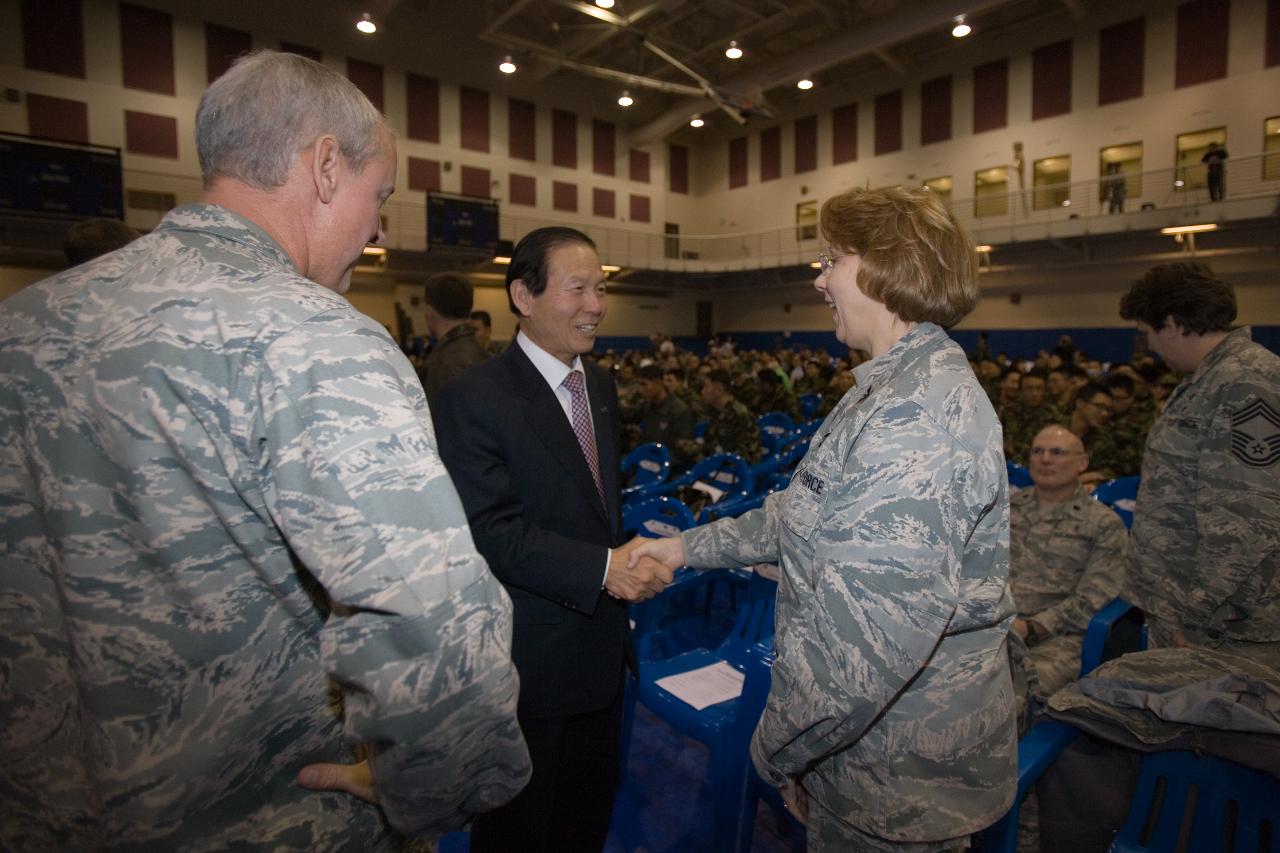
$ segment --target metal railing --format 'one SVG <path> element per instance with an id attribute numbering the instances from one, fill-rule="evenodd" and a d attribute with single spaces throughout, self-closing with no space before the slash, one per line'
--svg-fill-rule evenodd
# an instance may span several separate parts
<path id="1" fill-rule="evenodd" d="M 760 269 L 806 264 L 816 259 L 820 247 L 816 227 L 794 225 L 726 234 L 673 236 L 654 230 L 607 225 L 583 216 L 512 213 L 511 206 L 504 206 L 500 216 L 501 237 L 514 241 L 536 227 L 571 224 L 595 239 L 603 262 L 625 267 L 692 272 L 712 272 L 739 269 Z M 1003 242 L 1018 225 L 1045 225 L 1084 219 L 1084 230 L 1124 231 L 1123 216 L 1145 209 L 1169 210 L 1205 205 L 1210 199 L 1203 166 L 1198 165 L 1123 175 L 1127 190 L 1123 213 L 1109 214 L 1107 191 L 1117 176 L 1108 175 L 1100 179 L 1033 187 L 998 195 L 952 200 L 948 206 L 978 242 Z M 1280 195 L 1280 152 L 1230 158 L 1225 164 L 1225 201 Z M 391 200 L 384 209 L 389 247 L 422 252 L 426 247 L 425 203 Z M 174 193 L 179 205 L 199 200 L 202 189 L 200 178 L 125 169 L 126 188 Z M 130 211 L 130 221 L 147 228 L 150 223 L 138 221 L 145 213 Z"/>

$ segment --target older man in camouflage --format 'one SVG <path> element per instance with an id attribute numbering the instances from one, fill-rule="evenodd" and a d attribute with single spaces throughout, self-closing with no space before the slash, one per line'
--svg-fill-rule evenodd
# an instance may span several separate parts
<path id="1" fill-rule="evenodd" d="M 1010 585 L 1018 611 L 1012 627 L 1029 648 L 1026 659 L 1041 697 L 1046 697 L 1078 677 L 1083 634 L 1094 613 L 1114 597 L 1122 585 L 1127 555 L 1127 531 L 1115 512 L 1093 499 L 1077 479 L 1090 465 L 1080 439 L 1059 424 L 1045 427 L 1032 441 L 1029 470 L 1035 488 L 1021 490 L 1010 497 Z"/>
<path id="2" fill-rule="evenodd" d="M 1120 313 L 1146 334 L 1148 345 L 1171 369 L 1187 374 L 1171 395 L 1148 436 L 1134 521 L 1128 595 L 1147 615 L 1152 646 L 1203 645 L 1273 664 L 1280 658 L 1280 359 L 1250 339 L 1249 327 L 1230 329 L 1237 310 L 1233 288 L 1201 263 L 1174 263 L 1154 267 L 1122 297 Z"/>
<path id="3" fill-rule="evenodd" d="M 0 657 L 0 847 L 12 850 L 379 850 L 394 843 L 385 823 L 406 834 L 434 836 L 510 799 L 528 779 L 528 756 L 514 718 L 518 684 L 509 656 L 511 605 L 473 545 L 461 504 L 439 458 L 423 393 L 408 362 L 382 328 L 342 298 L 366 241 L 382 239 L 378 208 L 395 187 L 395 144 L 382 117 L 348 80 L 309 59 L 267 52 L 243 58 L 205 93 L 196 115 L 197 143 L 206 186 L 205 202 L 176 209 L 149 235 L 110 255 L 25 289 L 0 306 L 0 595 L 5 641 Z M 369 744 L 366 763 L 319 764 L 349 760 L 356 745 Z"/>

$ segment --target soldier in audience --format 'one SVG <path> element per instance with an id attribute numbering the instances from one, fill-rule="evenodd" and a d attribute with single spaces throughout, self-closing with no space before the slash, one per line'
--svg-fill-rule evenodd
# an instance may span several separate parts
<path id="1" fill-rule="evenodd" d="M 1119 462 L 1119 452 L 1112 433 L 1107 426 L 1113 404 L 1107 387 L 1099 383 L 1088 383 L 1077 391 L 1073 398 L 1073 405 L 1067 423 L 1072 433 L 1084 443 L 1090 457 L 1090 468 L 1081 475 L 1081 483 L 1089 485 L 1113 478 L 1115 469 Z"/>
<path id="2" fill-rule="evenodd" d="M 473 310 L 470 314 L 470 322 L 476 333 L 476 340 L 489 356 L 500 354 L 506 348 L 500 343 L 492 340 L 492 321 L 490 313 L 485 310 Z"/>
<path id="3" fill-rule="evenodd" d="M 1021 398 L 1021 392 L 1022 372 L 1015 367 L 1010 367 L 1004 371 L 1000 378 L 997 395 L 993 402 L 994 407 L 1003 420 L 1005 412 L 1015 406 Z"/>
<path id="4" fill-rule="evenodd" d="M 1020 402 L 1007 408 L 1002 419 L 1004 434 L 1005 453 L 1008 459 L 1025 465 L 1031 441 L 1043 427 L 1060 419 L 1058 413 L 1047 401 L 1047 373 L 1042 369 L 1036 368 L 1024 375 L 1020 383 Z"/>
<path id="5" fill-rule="evenodd" d="M 1051 425 L 1038 432 L 1031 445 L 1029 471 L 1035 486 L 1010 495 L 1010 584 L 1018 614 L 1012 627 L 1029 648 L 1026 661 L 1033 669 L 1039 696 L 1046 697 L 1075 679 L 1078 674 L 1083 634 L 1094 613 L 1118 594 L 1125 571 L 1127 533 L 1119 516 L 1105 505 L 1093 500 L 1077 478 L 1089 468 L 1089 458 L 1080 439 L 1062 425 Z"/>
<path id="6" fill-rule="evenodd" d="M 669 392 L 663 381 L 664 375 L 662 370 L 657 364 L 648 364 L 639 369 L 639 396 L 644 401 L 638 412 L 638 422 L 634 429 L 634 439 L 631 446 L 651 442 L 662 443 L 672 449 L 674 464 L 682 468 L 692 460 L 686 458 L 687 447 L 693 436 L 694 416 L 687 406 L 675 395 Z"/>
<path id="7" fill-rule="evenodd" d="M 722 370 L 716 369 L 710 372 L 703 383 L 701 393 L 708 414 L 709 424 L 703 437 L 682 447 L 681 452 L 690 458 L 700 458 L 722 452 L 736 453 L 751 463 L 759 462 L 763 454 L 757 418 L 742 403 L 735 399 L 729 374 Z"/>
<path id="8" fill-rule="evenodd" d="M 794 384 L 794 390 L 798 396 L 814 393 L 821 394 L 825 389 L 826 383 L 822 377 L 822 364 L 816 359 L 811 359 L 804 363 L 803 376 Z"/>
<path id="9" fill-rule="evenodd" d="M 465 276 L 455 273 L 440 273 L 430 277 L 424 285 L 425 310 L 427 327 L 435 343 L 418 372 L 428 403 L 433 403 L 440 390 L 448 382 L 471 366 L 485 360 L 487 354 L 478 339 L 469 318 L 473 301 L 473 286 Z"/>
<path id="10" fill-rule="evenodd" d="M 772 412 L 781 412 L 799 424 L 802 420 L 799 403 L 795 394 L 785 388 L 781 377 L 773 368 L 765 367 L 756 372 L 756 385 L 758 389 L 753 412 L 760 415 Z"/>
<path id="11" fill-rule="evenodd" d="M 1231 328 L 1237 312 L 1233 287 L 1201 263 L 1181 262 L 1154 267 L 1121 298 L 1120 315 L 1146 334 L 1149 346 L 1171 368 L 1186 374 L 1149 432 L 1133 528 L 1133 544 L 1127 597 L 1146 611 L 1152 647 L 1204 645 L 1274 664 L 1280 657 L 1280 358 L 1251 340 L 1249 327 Z"/>
<path id="12" fill-rule="evenodd" d="M 841 369 L 833 373 L 826 387 L 816 416 L 824 418 L 830 413 L 849 390 L 855 386 L 855 381 L 852 371 L 847 369 Z"/>
<path id="13" fill-rule="evenodd" d="M 704 418 L 705 414 L 704 407 L 700 394 L 688 385 L 684 369 L 676 368 L 665 370 L 663 377 L 663 384 L 667 391 L 682 401 L 689 409 L 693 415 L 695 424 Z"/>
<path id="14" fill-rule="evenodd" d="M 1112 413 L 1108 426 L 1117 451 L 1112 464 L 1114 477 L 1133 476 L 1139 473 L 1146 437 L 1152 422 L 1152 411 L 1149 399 L 1142 399 L 1137 396 L 1137 384 L 1129 373 L 1114 373 L 1106 379 L 1105 384 L 1112 398 Z"/>
<path id="15" fill-rule="evenodd" d="M 1074 393 L 1067 365 L 1061 363 L 1049 369 L 1046 381 L 1046 387 L 1048 403 L 1054 410 L 1054 420 L 1065 420 L 1071 412 L 1071 400 Z"/>
<path id="16" fill-rule="evenodd" d="M 343 297 L 366 242 L 383 240 L 378 211 L 396 186 L 396 147 L 387 122 L 354 84 L 328 67 L 293 54 L 266 51 L 242 57 L 204 93 L 195 114 L 196 146 L 204 179 L 203 201 L 170 211 L 153 231 L 122 249 L 25 289 L 0 305 L 0 596 L 4 612 L 0 700 L 0 848 L 32 850 L 272 850 L 388 849 L 399 833 L 436 837 L 511 799 L 529 779 L 529 757 L 514 717 L 519 683 L 511 661 L 512 605 L 474 546 L 457 492 L 441 462 L 423 392 L 396 341 Z M 353 765 L 315 764 L 348 760 L 358 744 L 368 744 L 367 759 Z"/>

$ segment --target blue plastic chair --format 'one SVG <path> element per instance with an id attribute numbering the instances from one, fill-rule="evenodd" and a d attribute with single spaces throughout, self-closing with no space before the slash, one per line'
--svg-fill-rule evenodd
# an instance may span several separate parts
<path id="1" fill-rule="evenodd" d="M 793 436 L 798 437 L 809 437 L 813 435 L 825 420 L 821 418 L 815 418 L 806 421 L 796 427 Z"/>
<path id="2" fill-rule="evenodd" d="M 1131 527 L 1140 481 L 1140 476 L 1129 476 L 1119 478 L 1103 483 L 1096 487 L 1092 494 L 1095 499 L 1111 507 L 1123 521 L 1127 529 Z"/>
<path id="3" fill-rule="evenodd" d="M 1011 461 L 1006 460 L 1006 464 L 1009 484 L 1011 490 L 1031 487 L 1033 483 L 1028 470 L 1023 466 Z"/>
<path id="4" fill-rule="evenodd" d="M 666 482 L 647 487 L 637 492 L 637 496 L 651 497 L 664 494 L 670 494 L 700 481 L 711 485 L 724 492 L 721 501 L 753 494 L 754 480 L 749 464 L 741 456 L 731 453 L 719 453 L 705 458 L 697 463 L 687 473 Z"/>
<path id="5" fill-rule="evenodd" d="M 793 433 L 796 427 L 794 420 L 783 412 L 773 411 L 760 416 L 757 421 L 760 430 L 761 444 L 771 453 L 775 452 L 785 441 L 786 437 Z"/>
<path id="6" fill-rule="evenodd" d="M 694 650 L 665 661 L 641 661 L 635 694 L 641 702 L 674 729 L 705 744 L 710 752 L 710 778 L 715 816 L 714 852 L 727 853 L 733 849 L 739 822 L 739 811 L 748 782 L 749 742 L 768 695 L 773 657 L 774 597 L 765 593 L 751 599 L 740 611 L 730 636 L 715 650 Z M 741 696 L 699 711 L 657 685 L 657 681 L 668 676 L 699 669 L 722 661 L 745 675 Z M 753 588 L 763 589 L 772 582 L 762 578 Z M 630 747 L 628 730 L 623 745 L 624 751 Z"/>
<path id="7" fill-rule="evenodd" d="M 709 420 L 703 420 L 695 423 L 692 433 L 694 439 L 703 438 L 709 426 Z"/>
<path id="8" fill-rule="evenodd" d="M 695 525 L 693 514 L 681 501 L 667 496 L 659 496 L 645 501 L 628 504 L 623 507 L 623 527 L 624 535 L 628 540 L 638 535 L 654 538 L 674 535 Z"/>
<path id="9" fill-rule="evenodd" d="M 1104 662 L 1107 642 L 1116 626 L 1132 612 L 1140 616 L 1142 611 L 1118 596 L 1102 608 L 1093 616 L 1086 630 L 1082 646 L 1080 678 L 1083 678 Z M 1147 648 L 1147 626 L 1143 623 L 1138 638 L 1138 648 L 1130 650 L 1142 650 Z"/>
<path id="10" fill-rule="evenodd" d="M 623 491 L 625 501 L 627 492 L 642 487 L 666 481 L 671 473 L 671 452 L 665 445 L 655 442 L 649 442 L 638 446 L 624 457 L 621 463 L 621 472 L 623 480 L 628 486 Z"/>
<path id="11" fill-rule="evenodd" d="M 816 413 L 821 403 L 821 395 L 817 393 L 810 393 L 799 396 L 799 401 L 802 416 L 807 420 L 812 419 Z"/>
<path id="12" fill-rule="evenodd" d="M 792 434 L 781 447 L 751 467 L 752 474 L 757 484 L 777 472 L 784 471 L 790 471 L 803 457 L 809 447 L 810 441 L 808 437 L 798 437 Z"/>

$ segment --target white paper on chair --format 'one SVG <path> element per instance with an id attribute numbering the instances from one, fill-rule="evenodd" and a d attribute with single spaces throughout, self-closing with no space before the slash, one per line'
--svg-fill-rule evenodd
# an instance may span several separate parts
<path id="1" fill-rule="evenodd" d="M 690 485 L 692 489 L 704 492 L 710 496 L 712 503 L 717 502 L 726 492 L 702 481 L 697 481 Z"/>
<path id="2" fill-rule="evenodd" d="M 710 706 L 736 698 L 743 694 L 744 674 L 723 661 L 711 665 L 658 679 L 655 684 L 700 711 Z"/>

